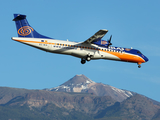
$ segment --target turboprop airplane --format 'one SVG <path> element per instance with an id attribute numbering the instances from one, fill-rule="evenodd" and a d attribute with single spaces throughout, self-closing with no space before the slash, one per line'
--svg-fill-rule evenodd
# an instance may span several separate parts
<path id="1" fill-rule="evenodd" d="M 14 14 L 14 18 L 13 21 L 15 21 L 17 29 L 18 37 L 12 37 L 12 40 L 17 41 L 30 46 L 49 52 L 53 53 L 69 55 L 80 58 L 81 59 L 81 63 L 84 64 L 88 61 L 98 59 L 104 59 L 111 60 L 128 62 L 137 63 L 139 68 L 141 67 L 141 63 L 144 63 L 148 61 L 148 58 L 145 56 L 138 50 L 130 48 L 116 47 L 110 46 L 112 45 L 111 41 L 112 35 L 108 41 L 104 40 L 102 40 L 102 37 L 109 31 L 104 29 L 100 30 L 91 37 L 85 41 L 83 42 L 78 42 L 64 41 L 51 38 L 40 34 L 33 29 L 29 24 L 26 18 L 26 15 L 16 14 Z"/>

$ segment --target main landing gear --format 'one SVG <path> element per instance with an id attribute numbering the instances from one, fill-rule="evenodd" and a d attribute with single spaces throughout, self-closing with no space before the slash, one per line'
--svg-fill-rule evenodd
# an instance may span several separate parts
<path id="1" fill-rule="evenodd" d="M 86 62 L 86 60 L 82 58 L 81 60 L 81 64 L 85 64 Z"/>
<path id="2" fill-rule="evenodd" d="M 82 64 L 85 64 L 87 62 L 85 61 L 90 61 L 91 60 L 91 56 L 87 56 L 86 58 L 82 58 L 81 61 Z"/>

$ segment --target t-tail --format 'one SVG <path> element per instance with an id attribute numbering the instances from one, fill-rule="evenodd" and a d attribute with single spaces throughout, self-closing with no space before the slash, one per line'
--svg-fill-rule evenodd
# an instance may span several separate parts
<path id="1" fill-rule="evenodd" d="M 14 18 L 13 21 L 15 21 L 17 29 L 18 36 L 20 37 L 24 37 L 37 38 L 51 38 L 40 34 L 33 29 L 29 24 L 26 18 L 26 15 L 16 14 L 14 14 Z"/>

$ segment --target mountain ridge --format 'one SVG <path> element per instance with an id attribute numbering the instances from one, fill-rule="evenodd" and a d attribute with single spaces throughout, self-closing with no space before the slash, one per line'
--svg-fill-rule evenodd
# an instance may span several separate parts
<path id="1" fill-rule="evenodd" d="M 2 119 L 6 120 L 10 119 L 11 120 L 17 119 L 16 120 L 32 119 L 37 120 L 53 120 L 51 119 L 60 120 L 64 120 L 68 119 L 72 120 L 76 119 L 79 120 L 83 119 L 84 120 L 103 120 L 107 119 L 118 120 L 159 120 L 160 118 L 160 102 L 151 99 L 145 96 L 129 91 L 116 88 L 112 86 L 94 82 L 90 79 L 83 75 L 77 75 L 72 78 L 59 86 L 54 88 L 41 90 L 31 90 L 25 89 L 4 87 L 0 87 L 0 115 Z"/>

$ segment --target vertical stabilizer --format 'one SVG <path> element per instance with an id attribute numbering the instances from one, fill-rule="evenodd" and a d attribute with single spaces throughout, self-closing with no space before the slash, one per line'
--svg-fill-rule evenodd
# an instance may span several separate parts
<path id="1" fill-rule="evenodd" d="M 29 24 L 26 18 L 26 15 L 16 14 L 14 14 L 14 18 L 13 21 L 15 21 L 17 29 L 18 36 L 20 37 L 24 37 L 39 38 L 50 38 L 45 36 L 44 36 L 35 31 Z"/>

